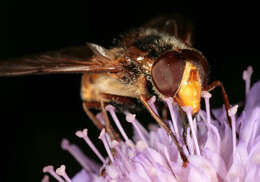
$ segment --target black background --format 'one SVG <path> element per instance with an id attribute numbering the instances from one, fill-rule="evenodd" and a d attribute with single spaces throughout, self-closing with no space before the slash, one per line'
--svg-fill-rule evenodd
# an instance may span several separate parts
<path id="1" fill-rule="evenodd" d="M 253 82 L 260 79 L 259 69 L 260 53 L 259 48 L 259 11 L 256 4 L 246 4 L 240 3 L 228 4 L 224 2 L 210 2 L 206 4 L 198 2 L 178 1 L 149 1 L 145 2 L 137 1 L 108 1 L 104 2 L 100 1 L 93 2 L 87 1 L 59 1 L 41 0 L 32 2 L 26 1 L 10 1 L 3 12 L 7 12 L 1 25 L 2 34 L 1 39 L 1 58 L 18 56 L 75 45 L 83 45 L 86 41 L 97 43 L 106 47 L 111 46 L 112 39 L 130 28 L 137 27 L 154 16 L 166 13 L 180 13 L 191 18 L 195 25 L 196 42 L 195 47 L 201 50 L 206 56 L 211 67 L 211 75 L 210 80 L 221 80 L 225 85 L 232 104 L 244 99 L 244 83 L 242 79 L 242 71 L 249 65 L 254 66 Z M 98 135 L 97 131 L 87 118 L 82 110 L 79 92 L 80 88 L 80 75 L 50 75 L 46 76 L 32 76 L 12 78 L 0 78 L 1 131 L 3 144 L 2 150 L 7 151 L 8 155 L 8 181 L 39 181 L 43 175 L 41 170 L 44 165 L 52 164 L 57 167 L 64 162 L 68 167 L 67 171 L 71 177 L 80 168 L 68 153 L 60 150 L 60 142 L 62 137 L 67 137 L 75 143 L 79 144 L 86 153 L 91 153 L 81 140 L 75 137 L 74 131 L 87 127 L 91 130 L 90 136 L 95 142 Z M 222 100 L 219 91 L 214 91 L 212 102 L 217 106 L 221 105 Z M 99 141 L 95 143 L 102 148 Z"/>

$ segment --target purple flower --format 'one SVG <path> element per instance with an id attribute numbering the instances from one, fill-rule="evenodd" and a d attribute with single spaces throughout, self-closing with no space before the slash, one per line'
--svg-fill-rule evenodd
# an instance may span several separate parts
<path id="1" fill-rule="evenodd" d="M 105 108 L 111 115 L 123 138 L 121 141 L 112 140 L 103 128 L 99 137 L 106 149 L 108 157 L 102 156 L 98 150 L 88 137 L 86 128 L 82 131 L 77 131 L 76 135 L 84 140 L 98 157 L 103 164 L 101 167 L 85 156 L 79 148 L 65 139 L 62 142 L 62 148 L 70 152 L 81 165 L 83 169 L 70 179 L 66 173 L 64 164 L 54 172 L 53 166 L 44 167 L 43 171 L 50 174 L 60 182 L 103 182 L 107 181 L 112 182 L 173 182 L 254 182 L 260 178 L 260 81 L 255 84 L 250 90 L 250 79 L 252 72 L 252 68 L 250 67 L 244 72 L 243 77 L 246 82 L 246 99 L 245 106 L 239 117 L 237 113 L 238 104 L 234 106 L 228 111 L 231 118 L 231 128 L 228 124 L 224 107 L 212 110 L 214 117 L 212 117 L 210 109 L 209 101 L 211 94 L 203 91 L 202 96 L 205 100 L 206 107 L 206 111 L 201 110 L 195 118 L 192 117 L 190 108 L 182 108 L 186 113 L 189 123 L 187 130 L 185 140 L 182 134 L 184 131 L 177 109 L 171 98 L 165 99 L 171 115 L 171 120 L 167 121 L 188 159 L 187 166 L 184 166 L 182 159 L 176 146 L 165 130 L 156 125 L 151 125 L 149 131 L 144 128 L 137 120 L 134 114 L 126 113 L 126 120 L 132 124 L 134 131 L 134 135 L 133 139 L 128 138 L 116 115 L 114 107 L 110 105 Z M 157 114 L 158 112 L 154 104 L 155 96 L 149 102 L 154 109 Z M 46 175 L 42 181 L 46 182 L 50 181 Z M 102 117 L 98 116 L 101 121 Z"/>

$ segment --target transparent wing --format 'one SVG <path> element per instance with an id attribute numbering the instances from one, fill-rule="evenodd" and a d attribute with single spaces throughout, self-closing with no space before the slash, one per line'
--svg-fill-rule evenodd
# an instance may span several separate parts
<path id="1" fill-rule="evenodd" d="M 112 60 L 107 57 L 101 55 L 97 55 L 97 51 L 94 50 L 93 46 L 89 46 L 70 47 L 56 51 L 47 52 L 39 54 L 12 59 L 0 60 L 0 76 L 15 76 L 33 74 L 40 74 L 63 73 L 75 73 L 98 72 L 118 72 L 122 69 L 116 62 Z M 101 47 L 95 46 L 99 48 Z"/>
<path id="2" fill-rule="evenodd" d="M 143 26 L 145 28 L 152 28 L 157 30 L 160 32 L 164 32 L 171 35 L 176 37 L 182 40 L 188 44 L 191 45 L 193 44 L 194 35 L 193 32 L 193 25 L 191 21 L 186 17 L 182 16 L 179 14 L 174 14 L 172 15 L 160 16 L 153 19 Z"/>
<path id="3" fill-rule="evenodd" d="M 166 33 L 172 36 L 174 36 L 180 39 L 189 45 L 192 46 L 194 37 L 193 30 L 193 26 L 190 20 L 189 19 L 178 14 L 173 14 L 175 15 L 170 15 L 155 17 L 157 18 L 152 19 L 138 29 L 130 32 L 128 34 L 124 35 L 122 41 L 121 39 L 120 45 L 127 47 L 131 46 L 136 40 L 141 39 L 142 39 L 142 31 L 150 28 L 155 29 L 159 32 Z"/>

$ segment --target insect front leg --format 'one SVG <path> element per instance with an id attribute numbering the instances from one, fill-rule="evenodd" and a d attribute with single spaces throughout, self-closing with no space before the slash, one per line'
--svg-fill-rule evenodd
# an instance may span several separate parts
<path id="1" fill-rule="evenodd" d="M 174 142 L 177 148 L 180 153 L 180 155 L 183 161 L 183 165 L 185 168 L 186 164 L 187 166 L 188 160 L 177 140 L 177 139 L 165 122 L 155 113 L 148 103 L 145 95 L 141 95 L 140 97 L 139 95 L 139 98 L 142 103 L 152 116 L 159 125 L 166 130 L 166 131 L 170 136 Z"/>
<path id="2" fill-rule="evenodd" d="M 168 119 L 168 108 L 166 104 L 164 104 L 162 110 L 162 117 L 164 121 Z"/>

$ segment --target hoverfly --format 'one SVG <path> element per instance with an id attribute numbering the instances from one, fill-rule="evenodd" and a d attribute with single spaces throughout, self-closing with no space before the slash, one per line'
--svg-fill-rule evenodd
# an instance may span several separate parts
<path id="1" fill-rule="evenodd" d="M 209 91 L 218 86 L 221 87 L 226 110 L 230 107 L 226 93 L 222 83 L 218 81 L 208 84 L 208 64 L 203 54 L 198 50 L 192 47 L 193 34 L 192 33 L 192 27 L 189 21 L 184 21 L 177 16 L 172 17 L 159 17 L 149 22 L 140 28 L 127 34 L 119 41 L 117 46 L 107 49 L 99 45 L 89 43 L 85 46 L 67 48 L 52 52 L 48 52 L 28 57 L 19 58 L 12 60 L 1 61 L 0 66 L 0 76 L 13 76 L 35 74 L 70 73 L 82 73 L 81 94 L 84 109 L 89 117 L 100 130 L 104 127 L 89 109 L 94 108 L 98 108 L 102 110 L 105 118 L 105 126 L 108 133 L 113 137 L 113 132 L 110 126 L 104 105 L 108 103 L 112 103 L 129 106 L 134 105 L 133 99 L 138 99 L 150 113 L 153 117 L 169 134 L 178 146 L 177 140 L 163 120 L 157 116 L 146 100 L 153 95 L 157 95 L 160 101 L 167 97 L 172 97 L 179 106 L 191 106 L 193 116 L 200 110 L 201 91 L 205 90 Z M 178 150 L 182 153 L 179 146 Z"/>

